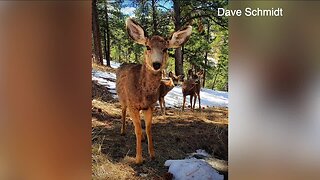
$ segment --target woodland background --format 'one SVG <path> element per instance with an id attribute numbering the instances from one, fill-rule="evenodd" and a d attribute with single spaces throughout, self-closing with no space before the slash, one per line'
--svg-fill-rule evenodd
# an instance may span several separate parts
<path id="1" fill-rule="evenodd" d="M 121 0 L 92 0 L 92 52 L 95 63 L 102 65 L 110 66 L 110 61 L 114 61 L 122 63 L 129 62 L 141 63 L 143 59 L 143 52 L 145 47 L 135 44 L 128 36 L 125 27 L 125 21 L 127 17 L 132 17 L 142 25 L 149 36 L 158 35 L 169 38 L 171 33 L 189 24 L 193 26 L 193 31 L 190 39 L 185 45 L 177 49 L 169 49 L 169 58 L 167 72 L 171 71 L 178 75 L 185 74 L 191 68 L 196 71 L 204 70 L 204 76 L 203 87 L 219 90 L 228 91 L 228 23 L 226 18 L 217 16 L 217 8 L 227 6 L 227 0 L 210 0 L 206 1 L 186 0 L 133 0 L 129 1 Z"/>

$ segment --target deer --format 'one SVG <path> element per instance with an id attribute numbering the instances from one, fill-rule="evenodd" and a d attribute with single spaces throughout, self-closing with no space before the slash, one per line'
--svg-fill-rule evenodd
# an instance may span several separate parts
<path id="1" fill-rule="evenodd" d="M 193 28 L 189 25 L 173 33 L 169 41 L 161 36 L 156 35 L 148 37 L 141 25 L 131 18 L 126 19 L 126 27 L 129 37 L 135 42 L 146 47 L 144 54 L 144 60 L 142 64 L 124 64 L 119 67 L 116 74 L 116 88 L 122 110 L 122 114 L 121 121 L 122 119 L 121 135 L 125 134 L 126 115 L 127 109 L 129 115 L 133 122 L 136 139 L 136 152 L 135 163 L 139 164 L 143 163 L 141 140 L 142 140 L 142 130 L 140 116 L 140 111 L 143 111 L 146 130 L 149 156 L 151 160 L 155 159 L 155 155 L 152 138 L 151 129 L 154 106 L 159 98 L 159 88 L 161 84 L 162 75 L 162 71 L 166 66 L 168 55 L 167 48 L 179 48 L 185 43 L 186 43 L 190 36 Z"/>
<path id="2" fill-rule="evenodd" d="M 168 92 L 172 90 L 174 87 L 175 86 L 173 81 L 170 77 L 166 79 L 162 79 L 160 84 L 159 91 L 159 103 L 161 110 L 161 112 L 164 114 L 162 115 L 166 115 L 166 110 L 164 97 L 166 96 Z"/>
<path id="3" fill-rule="evenodd" d="M 199 111 L 200 109 L 201 111 L 200 89 L 201 91 L 201 77 L 203 76 L 203 72 L 201 71 L 195 74 L 193 74 L 192 70 L 189 70 L 188 73 L 188 79 L 184 81 L 183 80 L 182 86 L 183 102 L 182 111 L 184 111 L 186 96 L 190 95 L 190 98 L 191 110 L 194 111 L 197 97 L 198 97 L 199 105 Z M 194 99 L 194 103 L 192 103 L 193 97 Z"/>
<path id="4" fill-rule="evenodd" d="M 171 71 L 169 72 L 169 76 L 173 81 L 174 85 L 178 85 L 179 82 L 183 82 L 184 76 L 185 75 L 181 75 L 177 76 Z"/>

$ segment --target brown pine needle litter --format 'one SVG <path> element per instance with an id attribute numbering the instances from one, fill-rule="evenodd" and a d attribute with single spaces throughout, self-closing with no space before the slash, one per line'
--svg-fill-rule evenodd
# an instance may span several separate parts
<path id="1" fill-rule="evenodd" d="M 167 108 L 167 114 L 165 118 L 157 107 L 154 113 L 152 131 L 156 157 L 155 161 L 151 161 L 148 156 L 147 142 L 143 142 L 143 153 L 144 163 L 141 165 L 135 165 L 134 161 L 135 153 L 135 140 L 134 128 L 132 123 L 127 115 L 127 132 L 125 136 L 120 136 L 121 122 L 121 109 L 118 100 L 113 98 L 109 90 L 93 81 L 92 84 L 92 179 L 165 179 L 169 177 L 167 172 L 168 168 L 164 166 L 164 162 L 169 159 L 184 159 L 190 153 L 194 152 L 198 149 L 202 149 L 219 159 L 228 161 L 228 108 L 221 108 L 216 107 L 203 109 L 201 112 L 197 110 L 193 112 L 188 108 L 183 112 L 177 108 Z M 114 69 L 103 67 L 93 64 L 92 68 L 103 71 L 114 72 Z M 142 112 L 140 117 L 143 119 Z"/>

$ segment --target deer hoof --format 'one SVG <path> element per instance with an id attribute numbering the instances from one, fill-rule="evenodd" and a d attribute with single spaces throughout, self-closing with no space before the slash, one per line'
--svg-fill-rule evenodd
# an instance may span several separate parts
<path id="1" fill-rule="evenodd" d="M 155 155 L 150 155 L 150 159 L 153 160 L 155 160 Z"/>
<path id="2" fill-rule="evenodd" d="M 138 157 L 140 158 L 136 157 L 135 163 L 138 165 L 142 164 L 143 162 L 143 161 L 142 157 Z"/>
<path id="3" fill-rule="evenodd" d="M 145 142 L 146 140 L 146 138 L 144 134 L 142 134 L 141 138 L 141 142 Z"/>

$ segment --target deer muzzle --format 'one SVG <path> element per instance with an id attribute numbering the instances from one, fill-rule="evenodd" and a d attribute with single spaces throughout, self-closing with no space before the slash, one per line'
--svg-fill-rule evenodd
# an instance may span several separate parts
<path id="1" fill-rule="evenodd" d="M 158 62 L 154 62 L 152 65 L 154 69 L 155 70 L 159 70 L 161 67 L 161 63 Z"/>

